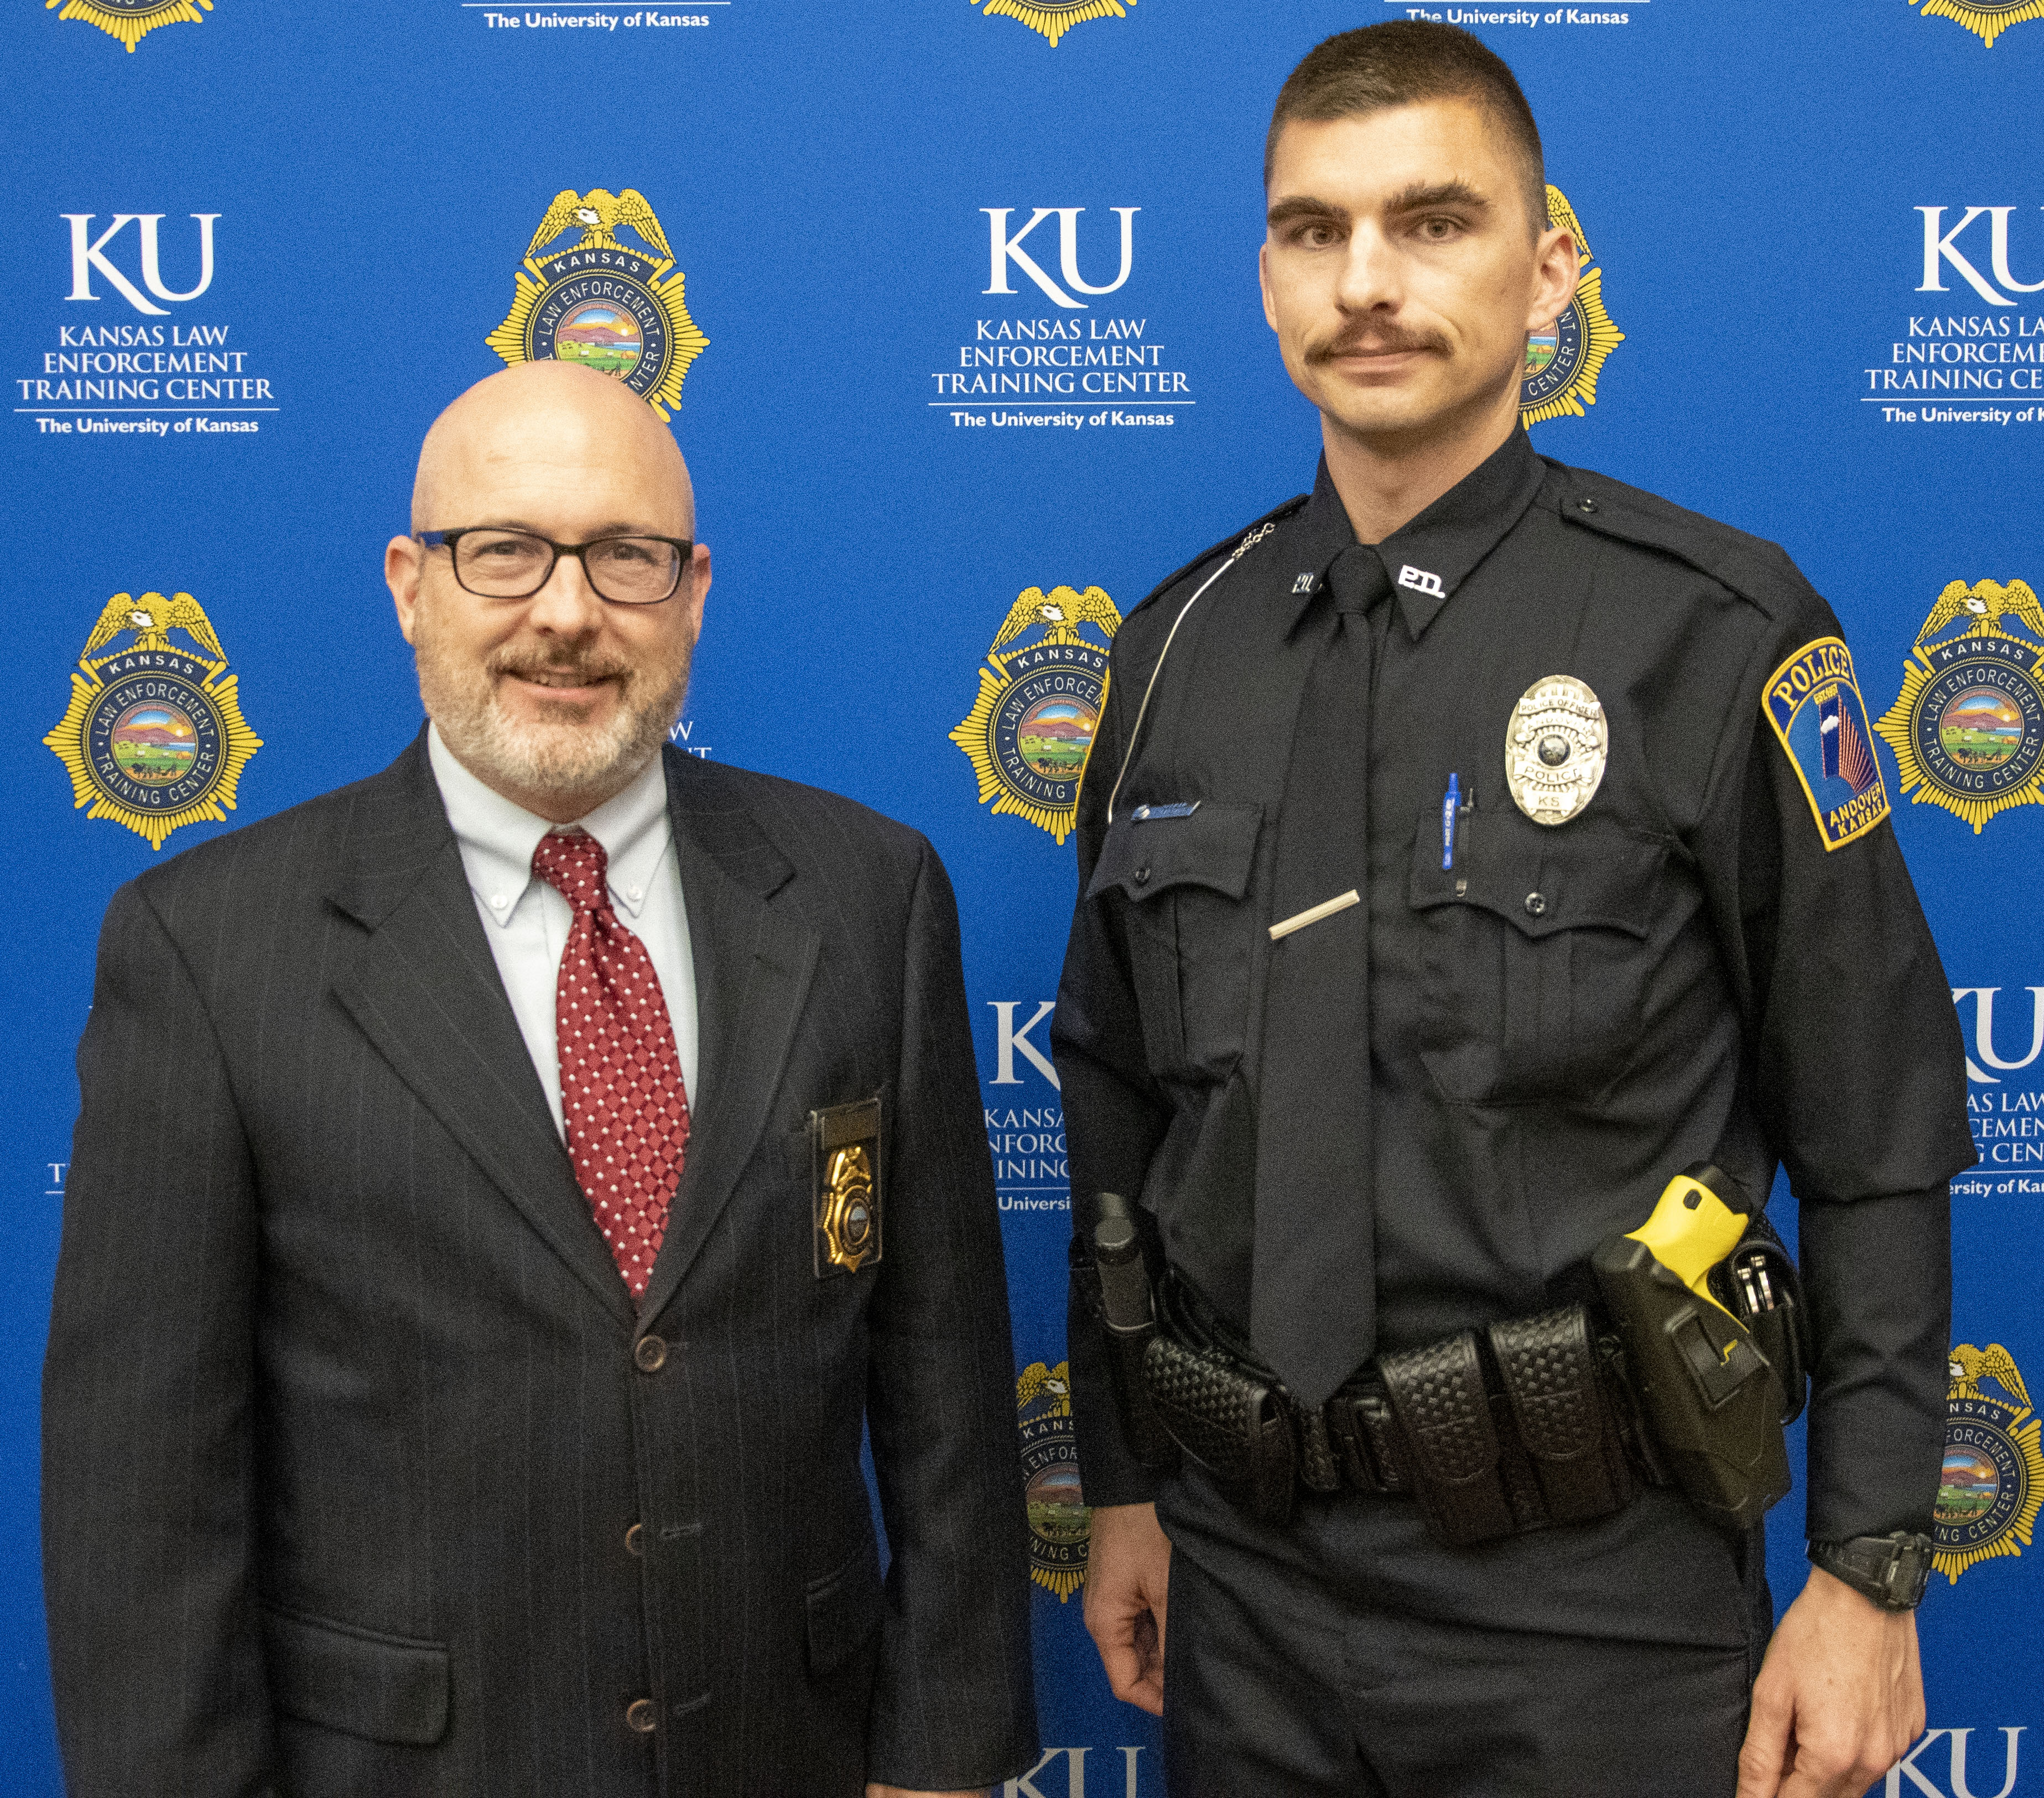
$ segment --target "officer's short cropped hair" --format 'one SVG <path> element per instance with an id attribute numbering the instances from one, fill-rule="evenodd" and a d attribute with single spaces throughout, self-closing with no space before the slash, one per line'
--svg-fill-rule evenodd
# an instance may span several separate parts
<path id="1" fill-rule="evenodd" d="M 1486 113 L 1521 163 L 1527 217 L 1536 235 L 1546 224 L 1546 186 L 1542 142 L 1530 107 L 1509 67 L 1476 36 L 1453 25 L 1421 21 L 1394 20 L 1347 31 L 1320 43 L 1293 71 L 1278 94 L 1266 140 L 1263 180 L 1269 187 L 1276 144 L 1284 126 L 1293 121 L 1327 121 L 1428 101 L 1464 98 Z"/>

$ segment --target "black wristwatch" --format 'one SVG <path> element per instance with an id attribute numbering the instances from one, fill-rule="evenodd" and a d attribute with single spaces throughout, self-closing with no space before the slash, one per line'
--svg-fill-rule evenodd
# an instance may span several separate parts
<path id="1" fill-rule="evenodd" d="M 1888 1611 L 1899 1612 L 1915 1609 L 1923 1597 L 1931 1568 L 1934 1545 L 1929 1536 L 1898 1531 L 1887 1536 L 1861 1536 L 1839 1542 L 1811 1541 L 1808 1553 L 1812 1562 Z"/>

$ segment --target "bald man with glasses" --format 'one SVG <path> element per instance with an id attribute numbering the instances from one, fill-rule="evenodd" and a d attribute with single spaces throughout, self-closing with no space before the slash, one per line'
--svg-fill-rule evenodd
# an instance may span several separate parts
<path id="1" fill-rule="evenodd" d="M 494 375 L 442 414 L 421 452 L 410 532 L 390 542 L 385 569 L 430 722 L 384 773 L 174 857 L 115 894 L 102 935 L 44 1382 L 44 1569 L 60 1735 L 73 1796 L 859 1798 L 979 1792 L 1034 1764 L 1025 1550 L 999 1224 L 980 1117 L 951 888 L 923 839 L 843 799 L 667 748 L 711 580 L 674 438 L 618 382 L 550 362 Z M 860 1458 L 869 1435 L 891 1559 L 884 1575 Z"/>

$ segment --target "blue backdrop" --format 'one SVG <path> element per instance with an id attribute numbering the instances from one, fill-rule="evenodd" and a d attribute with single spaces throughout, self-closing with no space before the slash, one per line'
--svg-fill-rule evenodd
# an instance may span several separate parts
<path id="1" fill-rule="evenodd" d="M 614 370 L 674 414 L 718 574 L 683 737 L 692 751 L 843 790 L 929 834 L 958 883 L 989 1136 L 1003 1196 L 1032 1512 L 1045 1761 L 1015 1798 L 1147 1797 L 1162 1789 L 1152 1726 L 1107 1696 L 1080 1623 L 1085 1524 L 1062 1393 L 1065 1159 L 1047 1025 L 1074 886 L 1064 818 L 1112 621 L 1194 551 L 1310 483 L 1316 421 L 1284 376 L 1256 296 L 1262 133 L 1278 83 L 1314 41 L 1375 17 L 1440 17 L 1475 29 L 1514 64 L 1544 127 L 1551 179 L 1592 250 L 1597 290 L 1528 363 L 1535 444 L 1785 543 L 1846 623 L 1909 860 L 1944 954 L 1969 1045 L 1982 1166 L 1958 1185 L 1952 1442 L 1939 1519 L 1942 1573 L 1923 1613 L 1932 1727 L 1885 1789 L 1985 1798 L 2032 1788 L 2044 1589 L 2031 1537 L 2044 1472 L 2023 1378 L 2043 1378 L 2044 969 L 2030 905 L 2044 866 L 2044 623 L 2033 488 L 2044 463 L 2044 183 L 2023 136 L 2044 57 L 2032 0 L 1858 0 L 1822 7 L 1700 0 L 1425 7 L 1372 0 L 678 0 L 674 11 L 593 1 L 345 0 L 9 0 L 1 347 L 13 649 L 1 674 L 17 750 L 0 782 L 16 848 L 0 866 L 11 1180 L 0 1281 L 0 1761 L 10 1791 L 58 1792 L 37 1568 L 36 1401 L 96 928 L 110 892 L 153 858 L 382 766 L 417 728 L 417 691 L 379 576 L 381 545 L 405 518 L 412 455 L 433 413 L 505 355 L 567 354 Z M 157 834 L 177 808 L 223 798 L 176 694 L 120 696 L 80 656 L 114 595 L 193 597 L 223 659 L 221 764 L 242 755 L 236 809 Z M 1800 1496 L 1773 1517 L 1777 1598 L 1800 1585 Z"/>

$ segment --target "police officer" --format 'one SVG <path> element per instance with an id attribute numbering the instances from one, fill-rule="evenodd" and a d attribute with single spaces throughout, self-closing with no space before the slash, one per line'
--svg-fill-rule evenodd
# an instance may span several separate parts
<path id="1" fill-rule="evenodd" d="M 1321 412 L 1324 452 L 1314 487 L 1172 575 L 1124 624 L 1078 816 L 1081 886 L 1055 1032 L 1078 1199 L 1070 1350 L 1093 1539 L 1085 1614 L 1116 1693 L 1162 1715 L 1174 1795 L 1613 1793 L 1754 1798 L 1860 1792 L 1923 1727 L 1915 1623 L 1942 1443 L 1949 1315 L 1948 1178 L 1972 1162 L 1960 1042 L 1944 978 L 1892 834 L 1866 717 L 1836 619 L 1779 548 L 1531 449 L 1517 413 L 1527 338 L 1567 313 L 1578 275 L 1573 234 L 1548 225 L 1538 129 L 1509 71 L 1474 38 L 1448 26 L 1399 21 L 1341 34 L 1312 51 L 1281 90 L 1268 140 L 1262 297 L 1289 374 Z M 1277 1388 L 1304 1470 L 1323 1408 L 1398 1354 L 1594 1296 L 1585 1267 L 1600 1242 L 1642 1225 L 1670 1175 L 1708 1160 L 1762 1200 L 1783 1166 L 1796 1192 L 1813 1351 L 1807 1503 L 1813 1570 L 1773 1635 L 1758 1533 L 1728 1534 L 1644 1462 L 1635 1494 L 1590 1520 L 1535 1528 L 1516 1498 L 1487 1539 L 1454 1546 L 1385 1469 L 1251 1495 L 1189 1458 L 1152 1473 L 1115 1395 L 1088 1243 L 1101 1191 L 1132 1197 L 1169 1299 L 1166 1328 Z"/>

